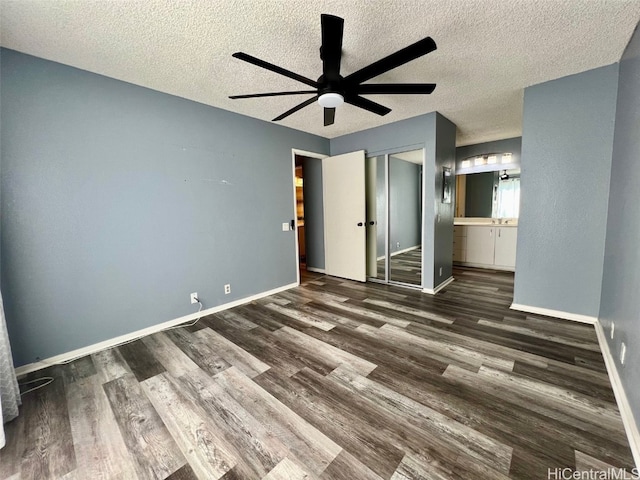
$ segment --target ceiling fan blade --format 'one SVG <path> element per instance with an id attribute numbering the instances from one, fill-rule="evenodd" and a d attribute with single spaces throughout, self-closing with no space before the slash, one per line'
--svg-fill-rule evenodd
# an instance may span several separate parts
<path id="1" fill-rule="evenodd" d="M 335 116 L 335 108 L 324 108 L 324 126 L 328 126 L 334 124 Z"/>
<path id="2" fill-rule="evenodd" d="M 321 58 L 323 62 L 323 75 L 326 80 L 338 80 L 340 77 L 340 66 L 341 62 L 342 46 L 344 23 L 344 19 L 333 15 L 321 14 L 322 35 Z"/>
<path id="3" fill-rule="evenodd" d="M 391 109 L 382 105 L 362 97 L 358 95 L 350 95 L 345 97 L 345 102 L 376 114 L 383 116 L 391 112 Z"/>
<path id="4" fill-rule="evenodd" d="M 394 53 L 363 68 L 344 78 L 347 82 L 359 84 L 366 81 L 431 52 L 436 50 L 437 46 L 432 38 L 428 37 L 419 41 Z"/>
<path id="5" fill-rule="evenodd" d="M 273 121 L 278 121 L 283 119 L 305 107 L 315 102 L 317 98 L 317 96 L 315 96 L 297 105 L 291 109 L 280 115 L 272 120 Z"/>
<path id="6" fill-rule="evenodd" d="M 358 94 L 431 94 L 434 90 L 437 84 L 363 84 L 357 86 L 355 89 Z"/>
<path id="7" fill-rule="evenodd" d="M 295 80 L 308 85 L 317 89 L 318 85 L 317 82 L 295 73 L 247 54 L 242 52 L 236 52 L 231 56 L 252 64 L 271 71 Z"/>
<path id="8" fill-rule="evenodd" d="M 318 92 L 315 90 L 307 90 L 303 91 L 299 91 L 277 92 L 266 93 L 250 94 L 229 96 L 230 99 L 237 99 L 256 98 L 261 97 L 282 96 L 289 95 L 310 94 L 314 94 Z"/>

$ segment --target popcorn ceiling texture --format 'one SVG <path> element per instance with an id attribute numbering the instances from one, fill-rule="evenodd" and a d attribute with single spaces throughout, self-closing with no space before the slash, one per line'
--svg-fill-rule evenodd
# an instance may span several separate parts
<path id="1" fill-rule="evenodd" d="M 351 1 L 259 0 L 178 1 L 172 0 L 0 0 L 1 46 L 260 119 L 269 121 L 309 96 L 230 100 L 228 95 L 309 88 L 304 85 L 230 57 L 239 50 L 314 79 L 320 75 L 320 13 L 330 13 L 345 18 L 342 71 L 343 76 L 429 35 L 439 45 L 436 51 L 368 82 L 436 82 L 438 86 L 431 96 L 368 96 L 394 110 L 384 118 L 348 105 L 339 108 L 334 126 L 323 127 L 321 106 L 314 104 L 281 121 L 283 125 L 330 138 L 438 110 L 458 126 L 458 146 L 521 135 L 523 92 L 524 87 L 617 62 L 640 18 L 640 0 L 355 0 Z"/>

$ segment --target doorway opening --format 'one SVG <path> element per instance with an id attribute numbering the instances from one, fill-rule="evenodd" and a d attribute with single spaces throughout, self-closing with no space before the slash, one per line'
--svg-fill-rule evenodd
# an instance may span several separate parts
<path id="1" fill-rule="evenodd" d="M 306 244 L 304 232 L 304 186 L 303 165 L 302 158 L 296 155 L 295 166 L 295 185 L 296 207 L 296 223 L 298 242 L 298 256 L 299 268 L 302 270 L 306 270 Z"/>
<path id="2" fill-rule="evenodd" d="M 507 169 L 501 164 L 487 166 L 479 166 L 477 172 L 469 169 L 456 175 L 456 199 L 454 223 L 453 254 L 453 264 L 459 266 L 511 271 L 515 271 L 520 192 L 520 168 Z"/>
<path id="3" fill-rule="evenodd" d="M 297 272 L 297 282 L 300 283 L 301 274 L 304 275 L 307 271 L 321 273 L 325 273 L 323 261 L 324 251 L 323 231 L 322 178 L 322 160 L 326 155 L 294 149 L 292 149 L 292 164 L 294 200 L 294 211 L 295 249 Z"/>

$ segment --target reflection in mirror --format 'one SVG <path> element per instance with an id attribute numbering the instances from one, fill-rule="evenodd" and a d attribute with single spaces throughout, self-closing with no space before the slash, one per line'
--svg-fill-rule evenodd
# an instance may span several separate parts
<path id="1" fill-rule="evenodd" d="M 366 186 L 367 254 L 367 277 L 385 281 L 385 240 L 384 233 L 386 229 L 386 198 L 385 175 L 385 155 L 366 158 L 365 164 Z"/>
<path id="2" fill-rule="evenodd" d="M 519 218 L 520 190 L 520 169 L 512 169 L 460 175 L 456 175 L 456 198 L 455 217 L 494 218 Z"/>
<path id="3" fill-rule="evenodd" d="M 422 169 L 423 151 L 422 149 L 398 154 L 389 155 L 389 213 L 390 281 L 412 284 L 421 284 L 421 272 L 422 254 L 421 250 L 422 226 Z"/>
<path id="4" fill-rule="evenodd" d="M 367 243 L 367 277 L 375 280 L 415 285 L 421 285 L 421 271 L 422 255 L 421 251 L 422 231 L 422 177 L 423 149 L 399 153 L 367 158 L 365 163 L 366 175 Z"/>

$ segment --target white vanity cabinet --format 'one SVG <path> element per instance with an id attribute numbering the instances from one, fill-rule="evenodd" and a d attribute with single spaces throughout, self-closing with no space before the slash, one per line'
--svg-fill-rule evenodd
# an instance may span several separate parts
<path id="1" fill-rule="evenodd" d="M 495 237 L 494 266 L 515 268 L 516 259 L 517 227 L 507 227 L 501 226 L 496 228 L 497 234 Z"/>
<path id="2" fill-rule="evenodd" d="M 454 262 L 465 265 L 506 270 L 515 270 L 517 236 L 517 227 L 494 224 L 474 225 L 454 225 Z"/>
<path id="3" fill-rule="evenodd" d="M 466 227 L 462 225 L 454 225 L 454 233 L 453 256 L 453 262 L 466 262 Z"/>
<path id="4" fill-rule="evenodd" d="M 495 242 L 494 238 L 496 227 L 492 225 L 490 226 L 477 226 L 466 226 L 467 234 L 467 248 L 466 263 L 493 265 L 494 261 L 494 250 Z"/>

